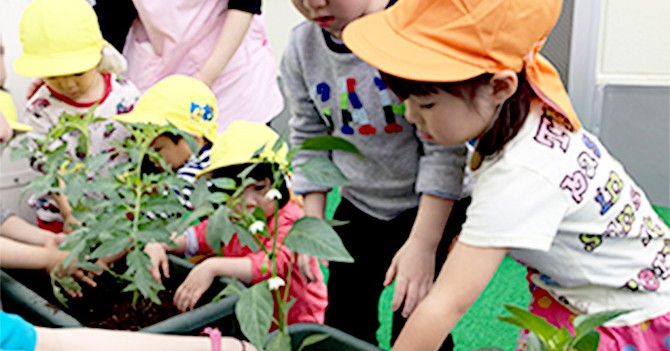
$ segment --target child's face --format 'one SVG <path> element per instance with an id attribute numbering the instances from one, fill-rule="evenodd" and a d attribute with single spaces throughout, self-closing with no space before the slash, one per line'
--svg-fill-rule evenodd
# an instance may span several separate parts
<path id="1" fill-rule="evenodd" d="M 252 212 L 256 207 L 260 207 L 263 211 L 266 217 L 268 218 L 274 215 L 276 203 L 274 198 L 266 198 L 266 194 L 271 188 L 271 183 L 270 179 L 266 178 L 264 180 L 256 182 L 246 187 L 243 195 L 244 203 L 248 212 Z"/>
<path id="2" fill-rule="evenodd" d="M 379 11 L 383 10 L 390 0 L 292 0 L 293 4 L 304 17 L 318 25 L 336 37 L 341 38 L 341 32 L 346 25 L 359 17 Z"/>
<path id="3" fill-rule="evenodd" d="M 460 144 L 479 136 L 483 134 L 491 121 L 495 112 L 495 103 L 490 99 L 486 97 L 486 85 L 477 89 L 475 96 L 471 101 L 467 101 L 462 98 L 438 89 L 438 93 L 423 96 L 411 95 L 405 100 L 406 116 L 408 121 L 415 124 L 420 132 L 429 140 L 444 145 Z"/>
<path id="4" fill-rule="evenodd" d="M 87 71 L 73 75 L 49 77 L 44 79 L 47 85 L 60 94 L 72 100 L 76 101 L 80 98 L 85 98 L 97 82 L 102 78 L 96 67 Z"/>
<path id="5" fill-rule="evenodd" d="M 155 139 L 151 145 L 157 152 L 159 152 L 168 165 L 175 171 L 185 164 L 192 155 L 192 152 L 188 144 L 184 138 L 180 138 L 176 144 L 169 136 L 161 135 Z M 155 165 L 160 168 L 160 165 Z"/>

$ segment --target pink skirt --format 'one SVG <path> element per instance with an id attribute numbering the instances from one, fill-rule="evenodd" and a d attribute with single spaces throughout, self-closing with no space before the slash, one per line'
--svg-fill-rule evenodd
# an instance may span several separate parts
<path id="1" fill-rule="evenodd" d="M 664 315 L 635 325 L 614 327 L 600 327 L 595 329 L 600 333 L 600 343 L 597 351 L 670 351 L 670 313 Z M 545 319 L 551 324 L 557 327 L 564 327 L 573 334 L 572 320 L 577 316 L 557 301 L 545 290 L 531 283 L 531 291 L 532 297 L 529 307 L 529 311 Z M 527 346 L 528 330 L 521 330 L 515 351 L 525 351 Z"/>

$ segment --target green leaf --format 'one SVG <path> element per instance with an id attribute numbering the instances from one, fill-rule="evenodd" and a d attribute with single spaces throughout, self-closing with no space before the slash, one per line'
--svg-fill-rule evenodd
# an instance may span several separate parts
<path id="1" fill-rule="evenodd" d="M 223 177 L 221 178 L 213 178 L 209 180 L 211 184 L 212 184 L 218 188 L 224 190 L 235 190 L 237 186 L 237 185 L 234 179 L 230 178 Z"/>
<path id="2" fill-rule="evenodd" d="M 235 312 L 243 334 L 260 350 L 264 344 L 265 338 L 271 326 L 272 322 L 274 307 L 274 302 L 266 280 L 262 281 L 247 289 L 243 290 L 235 307 Z"/>
<path id="3" fill-rule="evenodd" d="M 564 326 L 560 330 L 550 337 L 547 343 L 547 349 L 552 350 L 561 351 L 566 350 L 571 339 L 571 335 L 568 330 Z"/>
<path id="4" fill-rule="evenodd" d="M 361 157 L 363 157 L 362 153 L 358 150 L 356 146 L 350 142 L 342 138 L 333 136 L 319 136 L 311 138 L 305 140 L 300 147 L 304 150 L 318 150 L 325 151 L 336 150 L 348 152 L 353 153 Z"/>
<path id="5" fill-rule="evenodd" d="M 547 345 L 550 338 L 558 332 L 558 329 L 551 325 L 544 319 L 528 311 L 517 306 L 506 304 L 505 307 L 513 316 L 501 316 L 497 318 L 508 323 L 513 324 L 530 331 L 534 333 Z"/>
<path id="6" fill-rule="evenodd" d="M 97 173 L 104 165 L 108 163 L 110 157 L 110 153 L 100 153 L 100 154 L 90 157 L 86 160 L 88 170 L 92 171 Z"/>
<path id="7" fill-rule="evenodd" d="M 329 159 L 324 157 L 315 157 L 310 159 L 306 162 L 295 167 L 300 169 L 303 175 L 315 184 L 332 188 L 340 186 L 345 186 L 350 184 L 350 182 L 337 166 Z"/>
<path id="8" fill-rule="evenodd" d="M 624 314 L 631 312 L 631 310 L 614 310 L 612 311 L 606 311 L 592 314 L 584 315 L 580 315 L 575 318 L 573 322 L 575 329 L 575 336 L 586 335 L 592 330 L 602 325 L 608 321 L 618 317 Z"/>
<path id="9" fill-rule="evenodd" d="M 211 249 L 218 255 L 222 255 L 222 242 L 228 244 L 233 236 L 235 229 L 229 218 L 230 209 L 224 206 L 220 206 L 209 218 L 206 229 L 206 239 Z"/>
<path id="10" fill-rule="evenodd" d="M 328 334 L 313 334 L 304 338 L 297 351 L 301 351 L 305 348 L 323 341 L 330 337 L 329 336 Z"/>
<path id="11" fill-rule="evenodd" d="M 170 232 L 176 232 L 181 234 L 189 227 L 197 223 L 200 219 L 204 217 L 208 217 L 214 210 L 213 206 L 208 203 L 205 205 L 200 207 L 196 207 L 194 211 L 183 217 L 175 221 L 173 221 L 169 224 L 168 228 Z"/>
<path id="12" fill-rule="evenodd" d="M 531 332 L 528 336 L 528 344 L 526 350 L 529 351 L 548 351 L 547 346 L 539 339 L 537 335 Z M 563 351 L 565 350 L 560 350 Z"/>
<path id="13" fill-rule="evenodd" d="M 83 261 L 78 261 L 76 265 L 77 267 L 82 269 L 86 271 L 97 273 L 102 273 L 102 269 L 97 265 L 91 262 Z"/>
<path id="14" fill-rule="evenodd" d="M 104 241 L 91 255 L 91 259 L 96 259 L 107 256 L 111 256 L 121 252 L 132 245 L 132 242 L 129 237 L 125 236 L 120 236 Z"/>
<path id="15" fill-rule="evenodd" d="M 570 345 L 570 349 L 578 351 L 597 351 L 599 344 L 600 339 L 600 335 L 597 331 L 592 331 L 578 338 L 575 338 Z"/>
<path id="16" fill-rule="evenodd" d="M 201 178 L 196 181 L 194 189 L 189 197 L 189 201 L 193 204 L 194 208 L 202 207 L 210 203 L 207 199 L 210 193 L 208 189 L 207 182 Z"/>
<path id="17" fill-rule="evenodd" d="M 291 351 L 291 337 L 287 334 L 279 332 L 270 339 L 266 345 L 265 349 L 268 351 Z"/>
<path id="18" fill-rule="evenodd" d="M 229 284 L 212 299 L 213 302 L 217 302 L 224 297 L 230 296 L 239 295 L 243 292 L 242 291 L 237 284 L 237 281 L 234 277 L 230 282 Z"/>
<path id="19" fill-rule="evenodd" d="M 297 220 L 289 231 L 285 239 L 285 244 L 290 250 L 338 262 L 355 262 L 346 249 L 337 233 L 323 220 L 313 217 L 306 216 Z"/>
<path id="20" fill-rule="evenodd" d="M 228 200 L 229 196 L 228 194 L 221 192 L 214 192 L 209 195 L 207 199 L 210 203 L 219 204 L 217 205 L 222 205 Z"/>
<path id="21" fill-rule="evenodd" d="M 241 244 L 250 248 L 252 251 L 257 252 L 259 251 L 259 248 L 257 244 L 254 240 L 251 233 L 246 229 L 236 224 L 233 224 L 234 229 L 237 234 Z"/>
<path id="22" fill-rule="evenodd" d="M 343 221 L 335 219 L 325 221 L 332 227 L 343 226 L 348 224 L 351 222 L 349 221 Z"/>
<path id="23" fill-rule="evenodd" d="M 81 175 L 74 175 L 71 177 L 69 177 L 69 182 L 66 184 L 67 186 L 66 192 L 69 202 L 75 204 L 79 203 L 83 196 L 83 192 L 86 185 L 86 177 Z"/>

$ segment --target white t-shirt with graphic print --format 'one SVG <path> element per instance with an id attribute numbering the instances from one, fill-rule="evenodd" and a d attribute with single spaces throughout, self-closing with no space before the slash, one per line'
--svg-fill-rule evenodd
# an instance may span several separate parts
<path id="1" fill-rule="evenodd" d="M 608 326 L 631 325 L 668 313 L 670 309 L 670 240 L 668 228 L 655 212 L 643 191 L 631 178 L 620 163 L 613 158 L 595 136 L 583 130 L 571 131 L 550 117 L 553 112 L 538 101 L 533 101 L 528 118 L 516 137 L 508 143 L 496 158 L 484 161 L 479 169 L 474 172 L 475 185 L 460 241 L 478 247 L 509 247 L 511 256 L 541 273 L 533 275 L 533 282 L 550 292 L 555 298 L 577 313 L 591 313 L 616 309 L 630 309 L 635 310 L 612 321 Z"/>

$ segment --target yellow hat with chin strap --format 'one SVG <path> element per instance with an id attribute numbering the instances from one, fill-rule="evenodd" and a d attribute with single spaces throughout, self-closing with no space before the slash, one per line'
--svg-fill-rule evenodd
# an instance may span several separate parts
<path id="1" fill-rule="evenodd" d="M 126 123 L 146 123 L 160 125 L 166 125 L 170 123 L 180 130 L 197 136 L 204 137 L 213 142 L 216 138 L 218 110 L 216 98 L 210 88 L 198 79 L 182 75 L 173 75 L 165 78 L 154 85 L 142 95 L 131 112 L 113 117 L 113 119 Z"/>
<path id="2" fill-rule="evenodd" d="M 70 75 L 84 72 L 94 68 L 100 63 L 102 56 L 102 48 L 105 43 L 100 30 L 96 14 L 90 5 L 84 0 L 33 0 L 28 5 L 22 15 L 20 22 L 20 36 L 23 52 L 14 62 L 14 68 L 17 73 L 30 77 L 49 77 Z"/>
<path id="3" fill-rule="evenodd" d="M 0 112 L 6 119 L 11 128 L 16 131 L 23 132 L 28 132 L 33 130 L 33 128 L 17 121 L 17 116 L 16 109 L 10 94 L 3 90 L 0 90 Z"/>
<path id="4" fill-rule="evenodd" d="M 213 144 L 210 154 L 211 165 L 197 175 L 199 177 L 220 168 L 248 163 L 274 162 L 282 166 L 286 166 L 287 160 L 288 147 L 286 143 L 282 144 L 278 151 L 274 152 L 273 147 L 279 138 L 278 134 L 265 124 L 254 122 L 240 121 L 236 121 L 231 123 L 227 129 L 217 137 Z M 263 150 L 260 154 L 256 155 L 257 151 L 263 148 Z"/>

